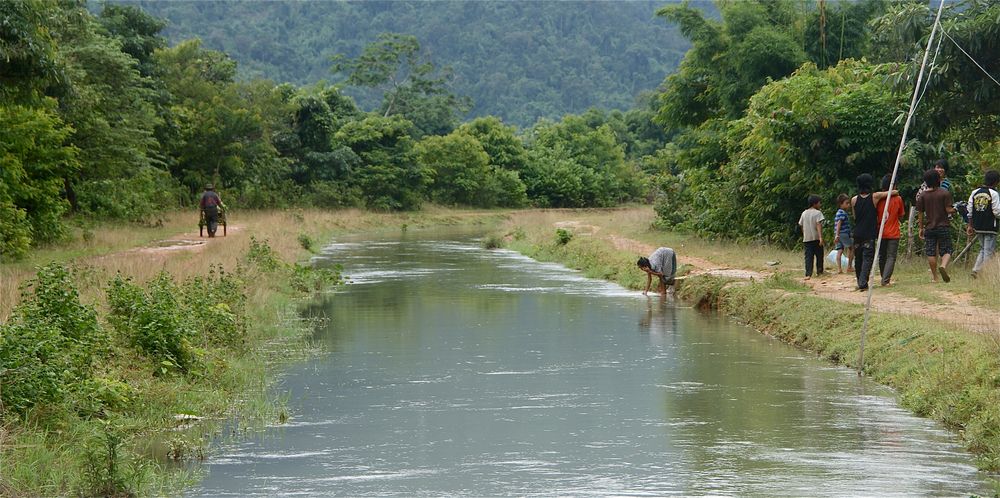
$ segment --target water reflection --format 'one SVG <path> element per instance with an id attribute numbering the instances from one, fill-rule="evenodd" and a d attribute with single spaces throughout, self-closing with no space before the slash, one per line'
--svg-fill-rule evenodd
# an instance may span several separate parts
<path id="1" fill-rule="evenodd" d="M 328 318 L 314 336 L 330 354 L 290 370 L 283 380 L 295 412 L 292 420 L 261 439 L 225 444 L 207 464 L 208 478 L 192 495 L 213 496 L 331 495 L 506 495 L 601 494 L 878 495 L 962 494 L 982 489 L 982 479 L 949 433 L 894 406 L 890 392 L 722 318 L 704 316 L 657 295 L 648 297 L 507 251 L 485 251 L 470 239 L 426 239 L 410 233 L 406 239 L 369 243 L 345 241 L 324 250 L 329 261 L 342 263 L 354 284 L 311 305 L 305 312 Z"/>

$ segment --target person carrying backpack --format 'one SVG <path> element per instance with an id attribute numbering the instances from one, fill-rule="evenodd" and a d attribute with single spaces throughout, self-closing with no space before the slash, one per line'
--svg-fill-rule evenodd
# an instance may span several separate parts
<path id="1" fill-rule="evenodd" d="M 967 233 L 970 237 L 974 235 L 978 238 L 981 244 L 981 248 L 971 272 L 971 277 L 976 278 L 995 251 L 997 236 L 1000 231 L 1000 195 L 996 189 L 1000 179 L 1000 172 L 993 170 L 985 172 L 984 185 L 973 191 L 967 203 L 969 218 Z"/>

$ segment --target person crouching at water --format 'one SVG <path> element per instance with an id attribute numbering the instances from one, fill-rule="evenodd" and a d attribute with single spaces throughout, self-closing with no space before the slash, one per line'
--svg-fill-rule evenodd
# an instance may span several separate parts
<path id="1" fill-rule="evenodd" d="M 676 255 L 673 249 L 665 247 L 660 247 L 651 254 L 648 258 L 644 257 L 640 257 L 637 262 L 637 266 L 647 274 L 647 284 L 643 294 L 646 295 L 650 289 L 653 276 L 657 276 L 659 279 L 658 292 L 662 295 L 666 295 L 668 286 L 673 286 L 675 282 L 674 278 L 676 271 Z"/>

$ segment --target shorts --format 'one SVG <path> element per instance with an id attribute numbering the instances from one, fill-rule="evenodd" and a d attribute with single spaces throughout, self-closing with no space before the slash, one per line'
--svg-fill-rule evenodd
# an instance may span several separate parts
<path id="1" fill-rule="evenodd" d="M 662 275 L 659 277 L 661 282 L 662 283 L 666 286 L 670 286 L 675 284 L 675 278 L 672 276 L 668 276 Z"/>
<path id="2" fill-rule="evenodd" d="M 929 257 L 949 255 L 953 253 L 952 239 L 949 226 L 928 229 L 925 229 L 925 255 Z"/>
<path id="3" fill-rule="evenodd" d="M 842 250 L 853 246 L 853 241 L 850 230 L 843 230 L 838 233 L 839 239 L 836 245 L 835 250 Z"/>

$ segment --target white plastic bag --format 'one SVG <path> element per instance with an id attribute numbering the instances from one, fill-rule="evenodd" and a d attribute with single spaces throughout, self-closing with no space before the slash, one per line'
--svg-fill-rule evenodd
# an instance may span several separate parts
<path id="1" fill-rule="evenodd" d="M 836 265 L 836 258 L 837 250 L 832 250 L 826 257 L 827 262 L 831 265 Z M 841 266 L 845 268 L 848 266 L 848 259 L 846 255 L 842 253 L 841 258 Z"/>

